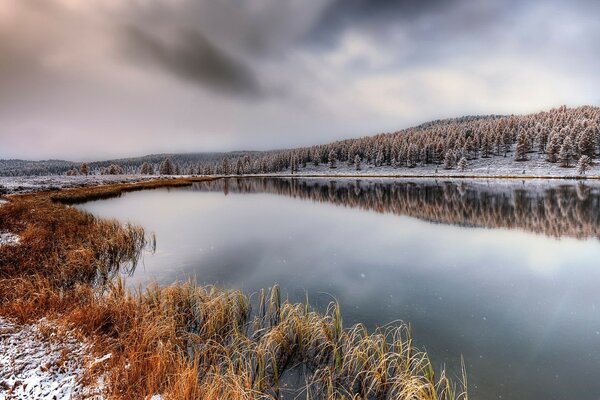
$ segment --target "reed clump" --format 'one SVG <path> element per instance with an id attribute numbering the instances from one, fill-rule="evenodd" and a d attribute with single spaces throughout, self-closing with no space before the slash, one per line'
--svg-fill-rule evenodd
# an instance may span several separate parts
<path id="1" fill-rule="evenodd" d="M 108 361 L 91 369 L 87 379 L 91 382 L 101 375 L 105 380 L 105 397 L 118 399 L 147 398 L 157 393 L 168 399 L 223 399 L 258 400 L 279 398 L 287 389 L 280 383 L 291 374 L 300 374 L 304 384 L 294 389 L 293 394 L 309 399 L 398 399 L 439 400 L 468 399 L 464 387 L 454 385 L 442 370 L 437 376 L 426 354 L 414 348 L 408 326 L 402 324 L 370 333 L 361 324 L 346 330 L 343 326 L 340 307 L 334 303 L 322 314 L 304 304 L 294 304 L 283 300 L 278 287 L 259 292 L 253 300 L 239 291 L 199 286 L 190 281 L 165 287 L 154 285 L 136 291 L 126 290 L 118 268 L 134 269 L 140 252 L 148 243 L 141 228 L 100 219 L 57 202 L 48 194 L 13 196 L 11 202 L 0 208 L 0 225 L 22 236 L 21 245 L 0 247 L 0 315 L 25 322 L 45 317 L 76 331 L 94 342 L 99 354 L 113 354 Z M 90 196 L 90 189 L 78 189 L 84 193 L 71 192 L 71 199 Z"/>

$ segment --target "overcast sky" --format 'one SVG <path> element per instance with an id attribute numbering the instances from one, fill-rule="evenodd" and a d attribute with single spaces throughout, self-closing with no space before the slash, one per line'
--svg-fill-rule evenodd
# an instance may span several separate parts
<path id="1" fill-rule="evenodd" d="M 433 119 L 473 114 L 534 112 L 559 105 L 600 104 L 600 1 L 587 0 L 556 1 L 420 0 L 0 0 L 0 158 L 91 160 L 160 152 L 188 152 L 245 149 L 271 149 L 305 145 L 396 130 Z"/>

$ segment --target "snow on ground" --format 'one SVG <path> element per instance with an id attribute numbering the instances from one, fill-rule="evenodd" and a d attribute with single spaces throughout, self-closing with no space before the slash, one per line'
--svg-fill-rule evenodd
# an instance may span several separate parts
<path id="1" fill-rule="evenodd" d="M 20 240 L 20 236 L 14 234 L 9 232 L 0 232 L 0 246 L 7 245 L 15 245 L 19 244 Z"/>
<path id="2" fill-rule="evenodd" d="M 43 319 L 34 324 L 28 325 L 18 325 L 0 317 L 0 400 L 42 399 L 55 400 L 79 398 L 94 399 L 102 399 L 100 386 L 91 388 L 83 386 L 82 381 L 86 368 L 94 364 L 106 361 L 110 355 L 95 360 L 90 355 L 90 346 L 76 339 L 72 332 L 61 330 L 55 325 Z"/>
<path id="3" fill-rule="evenodd" d="M 53 175 L 49 176 L 0 177 L 0 194 L 23 193 L 71 188 L 94 186 L 100 185 L 122 183 L 132 183 L 147 180 L 156 179 L 158 176 L 138 175 L 103 175 L 73 176 Z"/>
<path id="4" fill-rule="evenodd" d="M 354 165 L 349 165 L 345 162 L 338 162 L 336 169 L 331 169 L 326 163 L 315 166 L 308 162 L 306 168 L 301 168 L 296 175 L 300 176 L 307 175 L 348 176 L 383 176 L 406 177 L 428 176 L 435 177 L 458 177 L 462 176 L 483 177 L 528 177 L 551 178 L 579 178 L 575 165 L 568 168 L 563 168 L 557 163 L 550 163 L 545 160 L 544 155 L 535 153 L 528 154 L 529 161 L 514 161 L 514 153 L 509 153 L 507 157 L 495 156 L 488 158 L 480 158 L 468 161 L 468 165 L 465 171 L 460 171 L 456 168 L 445 170 L 442 165 L 428 164 L 412 168 L 385 166 L 377 167 L 363 163 L 360 170 L 356 170 Z M 585 176 L 589 178 L 600 178 L 600 163 L 594 163 Z M 284 175 L 290 175 L 290 170 L 278 173 Z"/>

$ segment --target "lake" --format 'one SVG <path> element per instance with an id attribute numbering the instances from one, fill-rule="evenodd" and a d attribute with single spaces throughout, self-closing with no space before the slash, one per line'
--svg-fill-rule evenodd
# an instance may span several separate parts
<path id="1" fill-rule="evenodd" d="M 200 283 L 240 289 L 249 294 L 278 283 L 284 296 L 323 309 L 334 299 L 341 304 L 345 327 L 361 321 L 371 329 L 400 319 L 411 324 L 417 346 L 427 350 L 436 366 L 446 365 L 451 372 L 459 373 L 462 354 L 468 374 L 471 399 L 600 399 L 600 201 L 600 185 L 558 181 L 484 180 L 467 182 L 432 180 L 247 178 L 198 183 L 190 187 L 126 193 L 121 197 L 85 203 L 79 207 L 100 216 L 138 223 L 157 236 L 156 253 L 146 252 L 127 284 L 133 288 L 155 282 L 165 285 L 192 277 Z"/>

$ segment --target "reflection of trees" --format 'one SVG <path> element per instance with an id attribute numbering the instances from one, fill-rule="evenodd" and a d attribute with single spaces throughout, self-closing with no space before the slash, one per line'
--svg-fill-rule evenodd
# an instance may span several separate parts
<path id="1" fill-rule="evenodd" d="M 194 185 L 194 190 L 225 191 L 233 193 L 243 193 L 264 192 L 373 211 L 415 217 L 432 222 L 475 227 L 520 229 L 555 237 L 568 236 L 577 238 L 600 237 L 600 192 L 582 184 L 570 184 L 541 189 L 511 188 L 475 185 L 462 182 L 447 182 L 349 181 L 304 180 L 280 178 L 218 180 Z"/>

